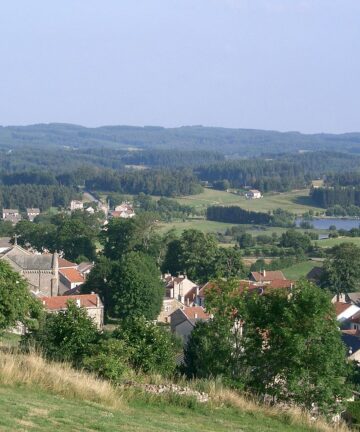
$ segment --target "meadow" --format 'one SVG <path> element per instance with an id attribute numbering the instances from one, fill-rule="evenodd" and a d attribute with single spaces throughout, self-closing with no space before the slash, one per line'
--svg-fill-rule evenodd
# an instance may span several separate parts
<path id="1" fill-rule="evenodd" d="M 196 195 L 175 198 L 181 203 L 194 206 L 198 209 L 204 209 L 211 205 L 228 205 L 226 206 L 236 205 L 248 210 L 263 212 L 271 211 L 280 208 L 291 212 L 300 215 L 310 210 L 322 213 L 325 211 L 313 204 L 309 195 L 309 189 L 296 190 L 282 193 L 272 193 L 266 194 L 260 199 L 249 200 L 242 196 L 231 192 L 221 191 L 205 188 L 203 193 Z"/>

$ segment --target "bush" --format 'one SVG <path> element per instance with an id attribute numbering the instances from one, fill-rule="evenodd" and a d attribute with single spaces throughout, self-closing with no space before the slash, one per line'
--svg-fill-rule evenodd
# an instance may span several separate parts
<path id="1" fill-rule="evenodd" d="M 176 342 L 170 333 L 161 327 L 153 323 L 148 321 L 143 317 L 124 321 L 114 332 L 114 337 L 120 341 L 122 341 L 129 351 L 129 365 L 137 371 L 141 371 L 145 373 L 158 373 L 165 376 L 170 375 L 174 372 L 176 366 L 175 359 L 177 348 Z"/>
<path id="2" fill-rule="evenodd" d="M 100 377 L 115 383 L 119 383 L 126 378 L 129 379 L 133 374 L 129 364 L 130 349 L 122 341 L 114 339 L 109 339 L 107 340 L 103 340 L 98 344 L 94 346 L 90 355 L 84 358 L 83 363 L 85 370 L 95 373 Z"/>
<path id="3" fill-rule="evenodd" d="M 26 349 L 33 345 L 41 350 L 46 357 L 52 360 L 70 362 L 77 365 L 81 363 L 82 359 L 90 353 L 91 346 L 99 340 L 100 335 L 93 321 L 87 314 L 86 309 L 77 307 L 73 301 L 68 301 L 68 305 L 67 309 L 56 314 L 48 314 L 40 324 L 39 329 L 23 337 L 22 342 L 22 347 Z"/>

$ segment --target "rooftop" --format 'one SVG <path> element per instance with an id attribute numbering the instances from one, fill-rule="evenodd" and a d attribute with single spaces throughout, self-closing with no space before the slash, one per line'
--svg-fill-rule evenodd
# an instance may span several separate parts
<path id="1" fill-rule="evenodd" d="M 82 295 L 56 296 L 54 297 L 40 297 L 40 298 L 47 310 L 59 310 L 68 308 L 67 307 L 68 300 L 76 302 L 78 299 L 80 302 L 80 306 L 86 308 L 97 307 L 98 303 L 98 294 L 84 294 Z"/>

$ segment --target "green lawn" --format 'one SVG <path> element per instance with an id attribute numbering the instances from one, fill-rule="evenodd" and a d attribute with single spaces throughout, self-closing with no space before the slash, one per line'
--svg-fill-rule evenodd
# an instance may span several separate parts
<path id="1" fill-rule="evenodd" d="M 169 404 L 139 401 L 133 401 L 120 410 L 110 409 L 104 406 L 77 400 L 66 399 L 34 388 L 0 386 L 0 430 L 5 432 L 16 431 L 44 431 L 55 430 L 61 432 L 99 431 L 106 432 L 122 431 L 133 432 L 159 432 L 163 431 L 190 432 L 200 431 L 208 432 L 212 431 L 223 432 L 235 431 L 240 432 L 293 432 L 310 431 L 305 427 L 290 425 L 274 418 L 267 417 L 259 411 L 255 414 L 243 412 L 234 408 L 212 408 L 208 405 L 202 406 L 196 405 L 192 408 L 183 407 Z"/>
<path id="2" fill-rule="evenodd" d="M 285 277 L 291 280 L 297 280 L 301 278 L 301 277 L 305 277 L 314 267 L 318 267 L 322 266 L 322 262 L 317 262 L 309 260 L 308 260 L 301 262 L 289 267 L 281 270 L 284 273 Z"/>
<path id="3" fill-rule="evenodd" d="M 322 213 L 324 210 L 314 205 L 309 196 L 309 189 L 300 190 L 281 193 L 273 193 L 265 194 L 262 199 L 248 200 L 244 197 L 230 192 L 216 190 L 205 188 L 203 193 L 196 195 L 176 198 L 181 203 L 191 205 L 203 209 L 210 205 L 238 205 L 245 209 L 256 211 L 261 211 L 265 212 L 279 208 L 290 211 L 297 214 L 301 214 L 311 210 Z"/>

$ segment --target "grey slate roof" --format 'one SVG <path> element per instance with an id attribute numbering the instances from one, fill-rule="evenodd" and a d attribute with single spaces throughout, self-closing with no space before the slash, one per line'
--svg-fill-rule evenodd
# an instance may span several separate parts
<path id="1" fill-rule="evenodd" d="M 28 255 L 30 256 L 22 255 L 13 255 L 8 257 L 16 264 L 24 270 L 51 270 L 53 265 L 53 255 Z"/>

